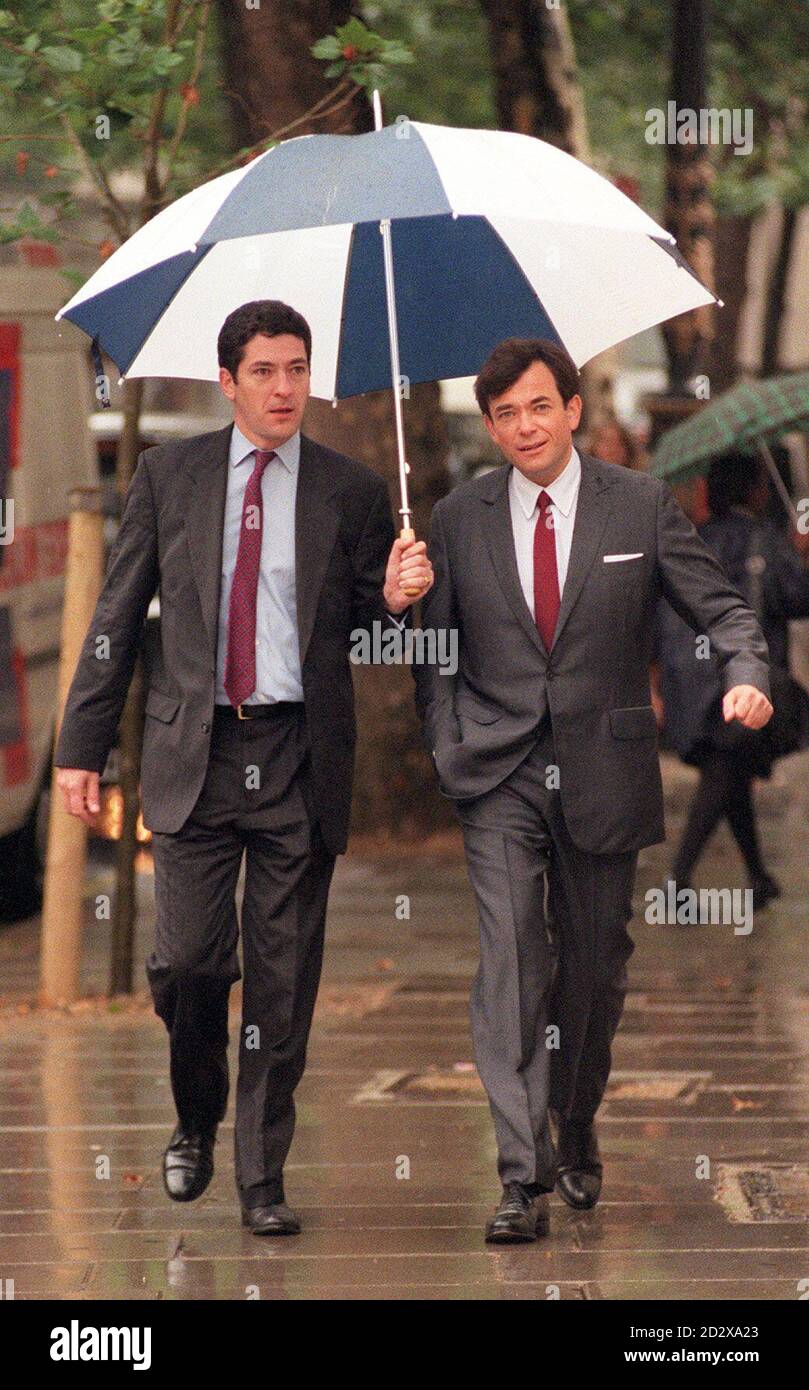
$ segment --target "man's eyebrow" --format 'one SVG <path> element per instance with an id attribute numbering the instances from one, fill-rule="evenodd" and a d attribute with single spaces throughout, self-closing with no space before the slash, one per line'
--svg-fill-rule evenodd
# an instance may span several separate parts
<path id="1" fill-rule="evenodd" d="M 528 404 L 537 404 L 535 403 L 550 401 L 550 397 L 546 395 L 537 395 Z M 499 406 L 495 406 L 494 409 L 495 413 L 507 409 L 512 409 L 515 403 L 503 403 Z"/>

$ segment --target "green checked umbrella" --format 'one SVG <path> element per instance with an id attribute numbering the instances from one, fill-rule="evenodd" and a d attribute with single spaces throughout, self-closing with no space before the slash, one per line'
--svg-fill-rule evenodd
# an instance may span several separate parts
<path id="1" fill-rule="evenodd" d="M 809 429 L 809 370 L 757 381 L 744 381 L 727 391 L 691 418 L 666 433 L 660 441 L 651 459 L 650 472 L 670 483 L 682 482 L 706 472 L 712 459 L 732 450 L 762 455 L 778 492 L 793 519 L 797 522 L 797 514 L 767 445 L 787 430 Z"/>

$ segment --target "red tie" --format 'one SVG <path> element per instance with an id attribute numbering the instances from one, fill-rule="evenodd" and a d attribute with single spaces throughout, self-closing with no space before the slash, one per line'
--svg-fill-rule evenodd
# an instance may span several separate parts
<path id="1" fill-rule="evenodd" d="M 261 483 L 264 468 L 277 453 L 255 449 L 256 464 L 245 489 L 237 558 L 230 592 L 224 688 L 232 705 L 237 706 L 254 693 L 256 684 L 255 641 L 256 637 L 256 599 L 261 550 L 263 521 Z"/>
<path id="2" fill-rule="evenodd" d="M 546 650 L 550 652 L 559 612 L 560 601 L 553 516 L 549 510 L 552 500 L 547 492 L 543 490 L 538 495 L 538 514 L 534 535 L 534 591 L 535 621 Z"/>

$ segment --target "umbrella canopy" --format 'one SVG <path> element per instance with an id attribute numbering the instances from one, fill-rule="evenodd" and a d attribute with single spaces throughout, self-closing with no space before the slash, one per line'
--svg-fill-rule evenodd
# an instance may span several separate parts
<path id="1" fill-rule="evenodd" d="M 712 459 L 734 449 L 751 454 L 762 452 L 761 447 L 790 429 L 809 429 L 809 370 L 761 380 L 741 382 L 720 396 L 689 419 L 665 433 L 657 446 L 650 462 L 650 472 L 670 482 L 681 482 L 705 472 Z"/>
<path id="2" fill-rule="evenodd" d="M 205 183 L 155 216 L 110 257 L 57 315 L 72 321 L 97 340 L 125 377 L 163 376 L 218 380 L 216 336 L 228 312 L 251 299 L 281 298 L 303 313 L 313 330 L 311 394 L 334 400 L 392 386 L 381 220 L 390 218 L 401 373 L 412 383 L 474 374 L 495 344 L 509 336 L 543 336 L 563 344 L 578 366 L 619 341 L 672 316 L 716 300 L 687 266 L 669 234 L 607 180 L 559 149 L 528 136 L 490 130 L 467 130 L 403 121 L 359 136 L 309 135 L 283 142 L 239 169 Z"/>

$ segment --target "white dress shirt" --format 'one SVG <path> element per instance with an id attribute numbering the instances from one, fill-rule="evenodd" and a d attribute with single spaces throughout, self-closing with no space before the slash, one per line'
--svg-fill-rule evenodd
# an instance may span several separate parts
<path id="1" fill-rule="evenodd" d="M 546 491 L 551 499 L 550 511 L 553 519 L 560 600 L 563 591 L 569 560 L 581 474 L 581 463 L 577 450 L 573 447 L 567 463 L 556 479 L 544 488 L 525 477 L 516 467 L 512 467 L 509 479 L 509 495 L 512 529 L 519 576 L 526 602 L 532 615 L 535 616 L 534 597 L 534 534 L 538 516 L 537 500 L 541 491 Z"/>

